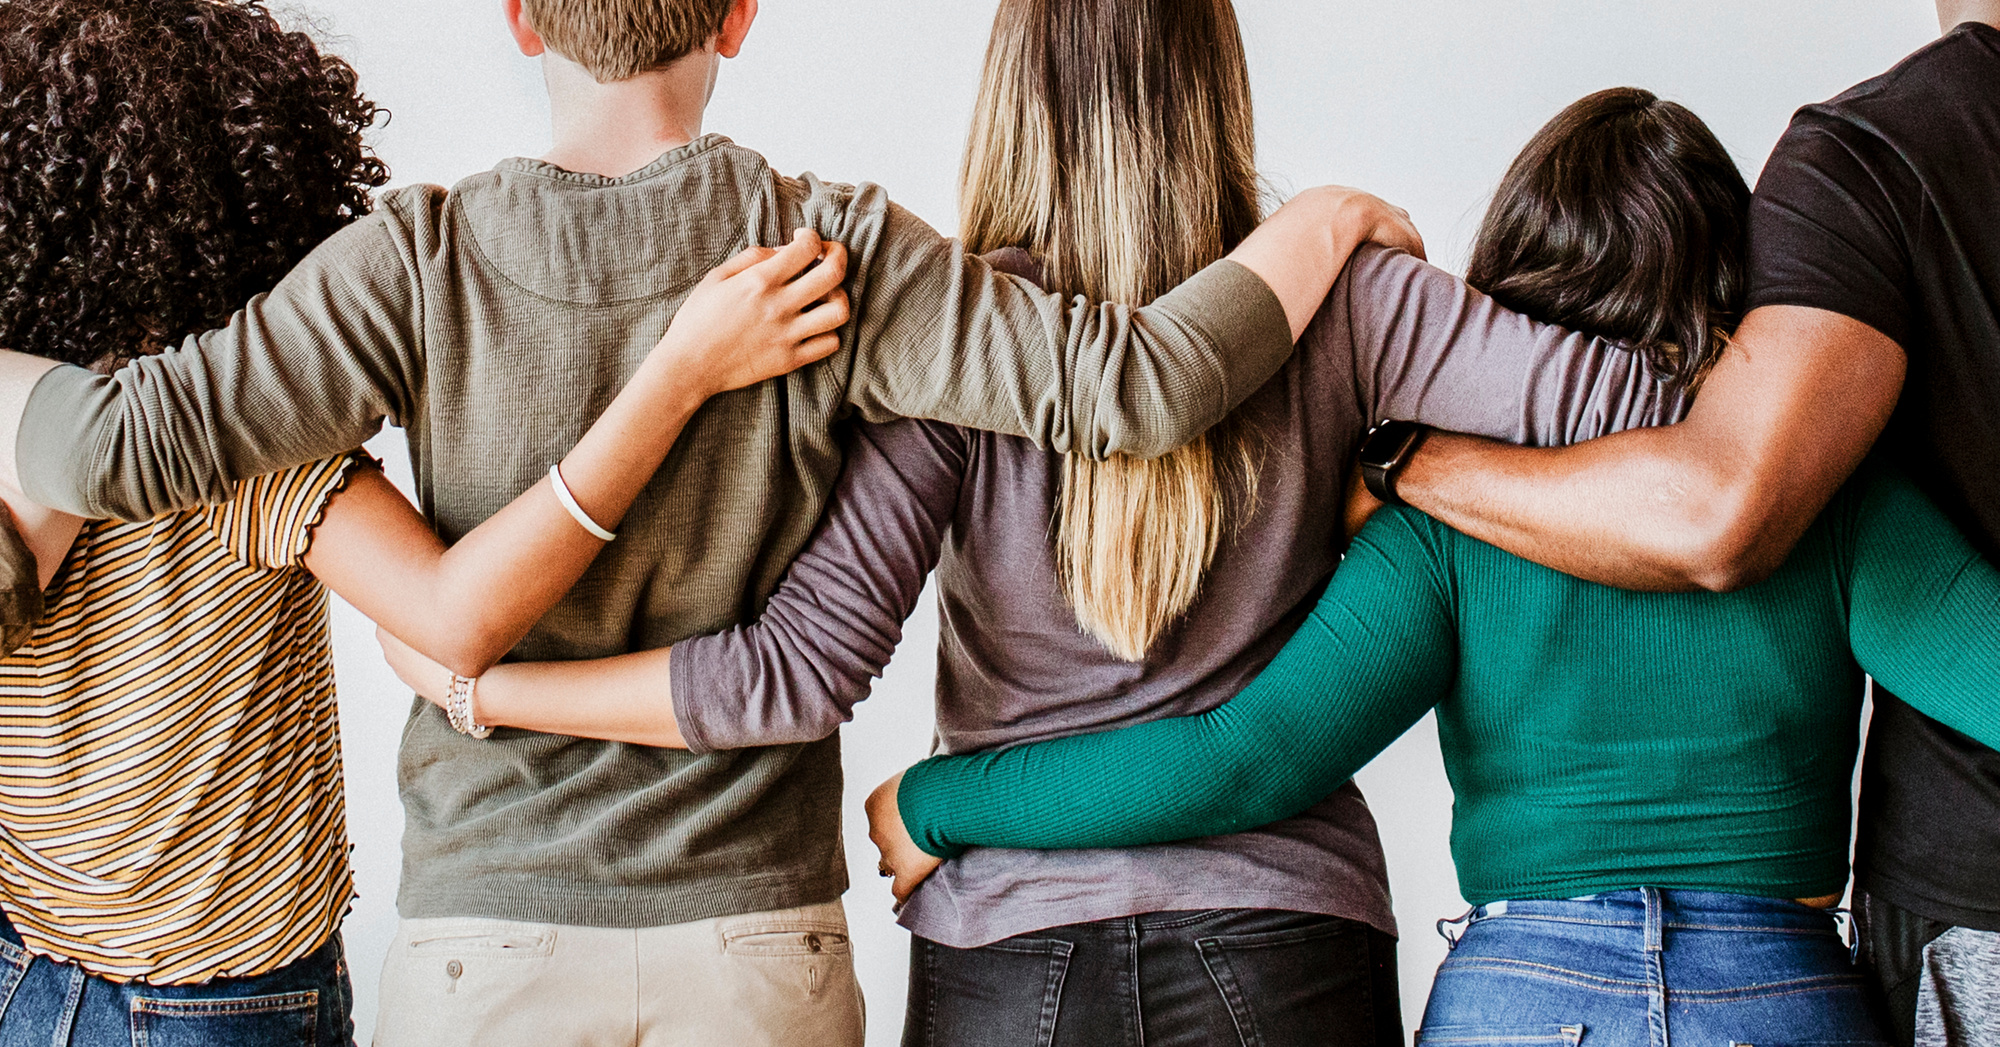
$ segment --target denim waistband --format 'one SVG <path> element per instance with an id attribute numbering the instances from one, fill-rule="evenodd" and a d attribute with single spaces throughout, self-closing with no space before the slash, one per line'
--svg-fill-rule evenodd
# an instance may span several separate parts
<path id="1" fill-rule="evenodd" d="M 1812 908 L 1790 900 L 1729 893 L 1647 887 L 1615 891 L 1571 899 L 1504 900 L 1474 907 L 1465 917 L 1446 923 L 1473 922 L 1503 917 L 1543 919 L 1605 926 L 1695 928 L 1723 930 L 1836 931 L 1840 910 Z"/>

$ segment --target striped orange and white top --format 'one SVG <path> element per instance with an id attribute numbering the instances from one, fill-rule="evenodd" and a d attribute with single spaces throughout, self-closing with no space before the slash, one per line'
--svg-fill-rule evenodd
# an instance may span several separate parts
<path id="1" fill-rule="evenodd" d="M 232 502 L 137 523 L 88 522 L 49 590 L 47 612 L 28 643 L 0 662 L 0 899 L 30 952 L 65 959 L 106 978 L 168 984 L 264 973 L 307 955 L 334 932 L 352 896 L 325 589 L 300 564 L 326 504 L 362 457 L 343 456 L 245 482 Z"/>

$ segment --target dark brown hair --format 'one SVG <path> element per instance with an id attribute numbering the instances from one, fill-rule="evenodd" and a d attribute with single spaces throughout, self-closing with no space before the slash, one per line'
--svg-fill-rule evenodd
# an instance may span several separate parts
<path id="1" fill-rule="evenodd" d="M 1750 191 L 1731 156 L 1702 120 L 1686 108 L 1636 88 L 1615 88 L 1592 94 L 1567 107 L 1534 136 L 1509 169 L 1479 230 L 1466 280 L 1509 307 L 1538 319 L 1616 340 L 1643 355 L 1657 376 L 1681 382 L 1696 381 L 1714 361 L 1740 317 L 1747 282 L 1745 238 Z"/>
<path id="2" fill-rule="evenodd" d="M 0 0 L 0 347 L 103 368 L 219 324 L 253 295 L 268 289 L 320 241 L 370 209 L 368 190 L 387 181 L 386 170 L 361 141 L 378 110 L 359 94 L 353 69 L 319 50 L 307 35 L 282 30 L 262 4 L 240 0 Z"/>

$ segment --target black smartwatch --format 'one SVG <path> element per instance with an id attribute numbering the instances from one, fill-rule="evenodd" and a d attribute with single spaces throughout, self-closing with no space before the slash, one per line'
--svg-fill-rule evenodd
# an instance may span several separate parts
<path id="1" fill-rule="evenodd" d="M 1359 466 L 1365 485 L 1370 493 L 1386 505 L 1399 506 L 1407 504 L 1396 494 L 1396 480 L 1431 431 L 1430 427 L 1416 422 L 1386 419 L 1371 429 L 1363 441 L 1359 454 Z"/>

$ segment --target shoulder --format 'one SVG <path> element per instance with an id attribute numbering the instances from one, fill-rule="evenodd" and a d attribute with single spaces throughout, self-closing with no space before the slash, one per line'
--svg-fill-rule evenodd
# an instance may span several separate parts
<path id="1" fill-rule="evenodd" d="M 1873 165 L 1898 162 L 1921 167 L 1931 154 L 1960 148 L 1967 125 L 2000 115 L 2000 31 L 1980 24 L 1966 24 L 1910 55 L 1890 70 L 1828 100 L 1801 108 L 1772 156 L 1779 159 L 1792 152 L 1837 148 Z"/>
<path id="2" fill-rule="evenodd" d="M 441 186 L 430 184 L 411 184 L 377 194 L 375 210 L 355 224 L 372 223 L 398 239 L 431 239 L 443 224 L 452 192 Z"/>
<path id="3" fill-rule="evenodd" d="M 1441 292 L 1458 293 L 1465 290 L 1461 280 L 1403 251 L 1365 243 L 1354 252 L 1298 342 L 1300 352 L 1294 358 L 1323 357 L 1340 363 L 1343 373 L 1352 363 L 1357 347 L 1365 340 L 1383 338 L 1393 312 L 1410 307 L 1422 308 L 1425 302 L 1437 300 Z"/>
<path id="4" fill-rule="evenodd" d="M 1456 275 L 1404 251 L 1366 243 L 1354 252 L 1309 331 L 1319 329 L 1321 338 L 1351 343 L 1365 356 L 1382 344 L 1434 326 L 1456 327 L 1483 322 L 1477 318 L 1500 307 Z"/>
<path id="5" fill-rule="evenodd" d="M 373 285 L 387 280 L 401 280 L 418 259 L 436 252 L 445 225 L 449 193 L 436 185 L 409 185 L 377 194 L 373 209 L 328 237 L 310 253 L 299 269 L 346 275 L 349 279 L 362 279 Z"/>
<path id="6" fill-rule="evenodd" d="M 1457 298 L 1469 290 L 1461 279 L 1402 250 L 1369 243 L 1356 248 L 1336 283 L 1335 294 L 1346 298 L 1358 309 L 1374 311 L 1396 308 L 1413 296 Z"/>

